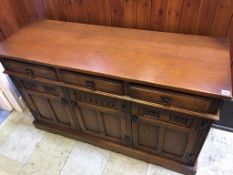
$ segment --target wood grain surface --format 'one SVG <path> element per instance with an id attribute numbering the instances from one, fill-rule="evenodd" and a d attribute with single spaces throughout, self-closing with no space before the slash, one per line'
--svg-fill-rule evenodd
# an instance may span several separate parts
<path id="1" fill-rule="evenodd" d="M 221 97 L 231 97 L 231 93 L 227 95 L 222 94 L 222 90 L 231 91 L 231 76 L 229 46 L 227 40 L 207 37 L 145 31 L 139 30 L 108 27 L 60 22 L 56 21 L 46 20 L 34 23 L 22 29 L 14 35 L 2 43 L 0 47 L 0 54 L 11 57 L 23 58 L 29 61 L 70 68 L 86 72 L 90 72 L 102 75 L 108 75 L 117 78 L 121 78 L 129 80 L 135 80 L 158 86 L 200 94 L 204 95 Z"/>

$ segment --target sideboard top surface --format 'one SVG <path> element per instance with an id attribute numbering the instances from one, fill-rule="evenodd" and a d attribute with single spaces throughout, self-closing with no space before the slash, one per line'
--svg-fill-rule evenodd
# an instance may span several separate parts
<path id="1" fill-rule="evenodd" d="M 155 86 L 162 87 L 194 93 L 207 96 L 212 96 L 222 98 L 227 98 L 232 97 L 232 92 L 229 45 L 226 39 L 207 37 L 186 35 L 167 33 L 110 27 L 71 23 L 47 20 L 43 20 L 31 24 L 21 29 L 15 34 L 0 44 L 0 55 L 17 59 L 57 66 L 90 73 L 118 78 L 133 81 L 147 83 Z"/>

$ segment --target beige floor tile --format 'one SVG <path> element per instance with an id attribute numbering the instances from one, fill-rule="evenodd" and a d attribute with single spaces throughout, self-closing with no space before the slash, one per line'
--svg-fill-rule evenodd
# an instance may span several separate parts
<path id="1" fill-rule="evenodd" d="M 32 126 L 33 126 L 32 121 L 33 123 L 33 119 L 31 115 L 28 110 L 23 111 L 25 112 L 17 112 L 13 111 L 3 124 L 0 125 L 0 131 L 1 129 L 0 136 L 0 145 L 2 145 L 2 142 L 6 140 L 6 136 L 7 137 L 17 128 L 20 123 L 24 125 L 25 124 Z"/>
<path id="2" fill-rule="evenodd" d="M 36 146 L 37 143 L 39 143 L 43 136 L 43 131 L 41 131 L 32 127 L 20 124 L 18 124 L 18 125 L 15 129 L 4 141 L 0 146 L 0 155 L 2 155 L 12 159 L 15 160 L 19 161 L 23 163 L 25 162 L 34 150 Z"/>
<path id="3" fill-rule="evenodd" d="M 203 148 L 200 154 L 198 161 L 197 171 L 197 175 L 232 175 L 233 173 L 233 168 L 232 164 L 233 160 L 233 133 L 228 132 L 216 129 L 211 129 Z"/>
<path id="4" fill-rule="evenodd" d="M 23 112 L 21 112 L 13 111 L 8 118 L 8 121 L 13 121 L 11 122 L 19 123 L 21 119 L 22 121 L 22 117 L 25 115 L 25 111 Z"/>
<path id="5" fill-rule="evenodd" d="M 17 175 L 22 167 L 23 165 L 23 164 L 19 162 L 8 158 L 3 156 L 0 156 L 0 175 Z"/>
<path id="6" fill-rule="evenodd" d="M 36 148 L 23 168 L 20 173 L 20 175 L 29 175 L 27 174 L 34 175 L 57 175 L 59 174 L 67 159 L 75 143 L 75 141 L 68 138 L 66 138 L 62 136 L 50 133 L 45 133 L 43 138 Z"/>
<path id="7" fill-rule="evenodd" d="M 32 123 L 33 119 L 29 111 L 27 110 L 23 113 L 13 112 L 9 118 L 4 124 L 0 126 L 0 175 L 59 175 L 57 174 L 66 175 L 129 175 L 139 174 L 142 175 L 178 175 L 178 173 L 166 169 L 162 167 L 150 164 L 119 154 L 107 151 L 91 145 L 73 140 L 59 135 L 48 133 L 35 128 Z M 199 157 L 197 175 L 233 175 L 233 170 L 232 162 L 233 160 L 233 133 L 228 132 L 215 129 L 211 129 L 203 148 Z"/>
<path id="8" fill-rule="evenodd" d="M 105 167 L 103 175 L 142 175 L 146 174 L 148 164 L 142 161 L 125 156 L 125 155 L 112 152 L 111 152 L 107 163 Z"/>
<path id="9" fill-rule="evenodd" d="M 147 175 L 181 175 L 181 174 L 174 171 L 169 170 L 160 166 L 155 165 L 151 164 L 149 164 L 146 174 Z"/>
<path id="10" fill-rule="evenodd" d="M 64 167 L 61 172 L 61 175 L 101 175 L 104 167 L 108 159 L 109 155 L 109 151 L 81 142 L 77 142 L 66 163 Z"/>
<path id="11" fill-rule="evenodd" d="M 33 126 L 33 123 L 32 123 L 34 119 L 33 119 L 32 115 L 29 111 L 28 109 L 24 109 L 26 110 L 23 112 L 15 112 L 17 111 L 11 112 L 13 113 L 9 116 L 8 120 L 15 123 L 19 123 L 27 125 L 29 125 Z"/>
<path id="12" fill-rule="evenodd" d="M 65 161 L 67 160 L 67 156 L 64 155 L 63 157 L 57 156 L 50 156 L 52 155 L 45 153 L 47 152 L 38 151 L 37 149 L 31 156 L 28 161 L 23 167 L 19 174 L 20 175 L 58 175 L 64 165 Z"/>
<path id="13" fill-rule="evenodd" d="M 48 154 L 52 156 L 62 157 L 64 156 L 68 156 L 71 152 L 76 142 L 76 141 L 62 136 L 60 135 L 50 133 L 46 132 L 44 135 L 44 136 L 40 143 L 36 146 L 36 150 L 47 153 Z"/>
<path id="14" fill-rule="evenodd" d="M 219 143 L 232 146 L 233 144 L 233 134 L 232 132 L 228 132 L 226 131 L 213 128 L 210 131 L 210 137 L 211 135 L 210 141 L 218 142 Z"/>
<path id="15" fill-rule="evenodd" d="M 6 138 L 18 127 L 18 124 L 16 123 L 12 123 L 14 122 L 7 121 L 7 122 L 0 126 L 0 145 L 4 144 L 2 143 L 5 142 Z"/>

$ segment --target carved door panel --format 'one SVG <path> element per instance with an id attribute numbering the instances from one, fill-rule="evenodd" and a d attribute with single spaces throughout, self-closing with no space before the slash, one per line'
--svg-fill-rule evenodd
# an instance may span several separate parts
<path id="1" fill-rule="evenodd" d="M 68 101 L 64 96 L 62 91 L 60 87 L 56 87 L 45 84 L 32 81 L 25 80 L 21 80 L 14 78 L 14 81 L 19 88 L 24 99 L 30 109 L 30 110 L 35 118 L 36 119 L 42 121 L 75 129 L 75 124 L 72 115 L 70 107 L 69 109 Z"/>
<path id="2" fill-rule="evenodd" d="M 184 120 L 181 119 L 182 116 L 171 114 L 153 108 L 137 105 L 132 105 L 132 127 L 133 143 L 133 147 L 144 151 L 162 156 L 190 164 L 192 163 L 195 156 L 195 152 L 194 147 L 198 133 L 197 123 L 200 122 L 195 119 L 191 118 L 185 122 L 186 116 Z M 177 123 L 181 124 L 174 125 L 175 121 L 174 116 L 177 116 Z"/>
<path id="3" fill-rule="evenodd" d="M 78 119 L 81 129 L 85 134 L 93 135 L 116 142 L 123 144 L 129 145 L 131 141 L 131 124 L 129 112 L 129 104 L 128 106 L 121 101 L 114 99 L 92 94 L 76 91 L 69 91 L 70 96 L 71 100 L 74 105 L 74 110 Z"/>
<path id="4" fill-rule="evenodd" d="M 160 128 L 159 124 L 155 123 L 154 120 L 149 120 L 142 118 L 144 117 L 134 115 L 132 118 L 133 124 L 132 122 L 133 147 L 138 148 L 142 150 L 144 150 L 148 152 L 156 153 L 158 152 L 159 142 L 159 138 Z"/>

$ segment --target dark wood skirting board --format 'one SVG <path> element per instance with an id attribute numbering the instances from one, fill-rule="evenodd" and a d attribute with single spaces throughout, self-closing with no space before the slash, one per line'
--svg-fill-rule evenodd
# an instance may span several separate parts
<path id="1" fill-rule="evenodd" d="M 219 129 L 226 131 L 233 132 L 233 126 L 223 126 L 219 124 L 213 124 L 213 127 Z"/>
<path id="2" fill-rule="evenodd" d="M 156 156 L 134 149 L 115 143 L 111 143 L 107 141 L 93 137 L 88 135 L 82 134 L 79 132 L 66 128 L 57 127 L 54 125 L 39 121 L 35 121 L 33 122 L 36 128 L 48 131 L 53 133 L 58 134 L 74 139 L 88 143 L 108 150 L 118 152 L 132 157 L 138 159 L 142 160 L 146 162 L 162 166 L 181 173 L 189 175 L 194 175 L 196 172 L 197 167 L 197 163 L 195 163 L 195 166 L 190 166 L 174 161 Z"/>

